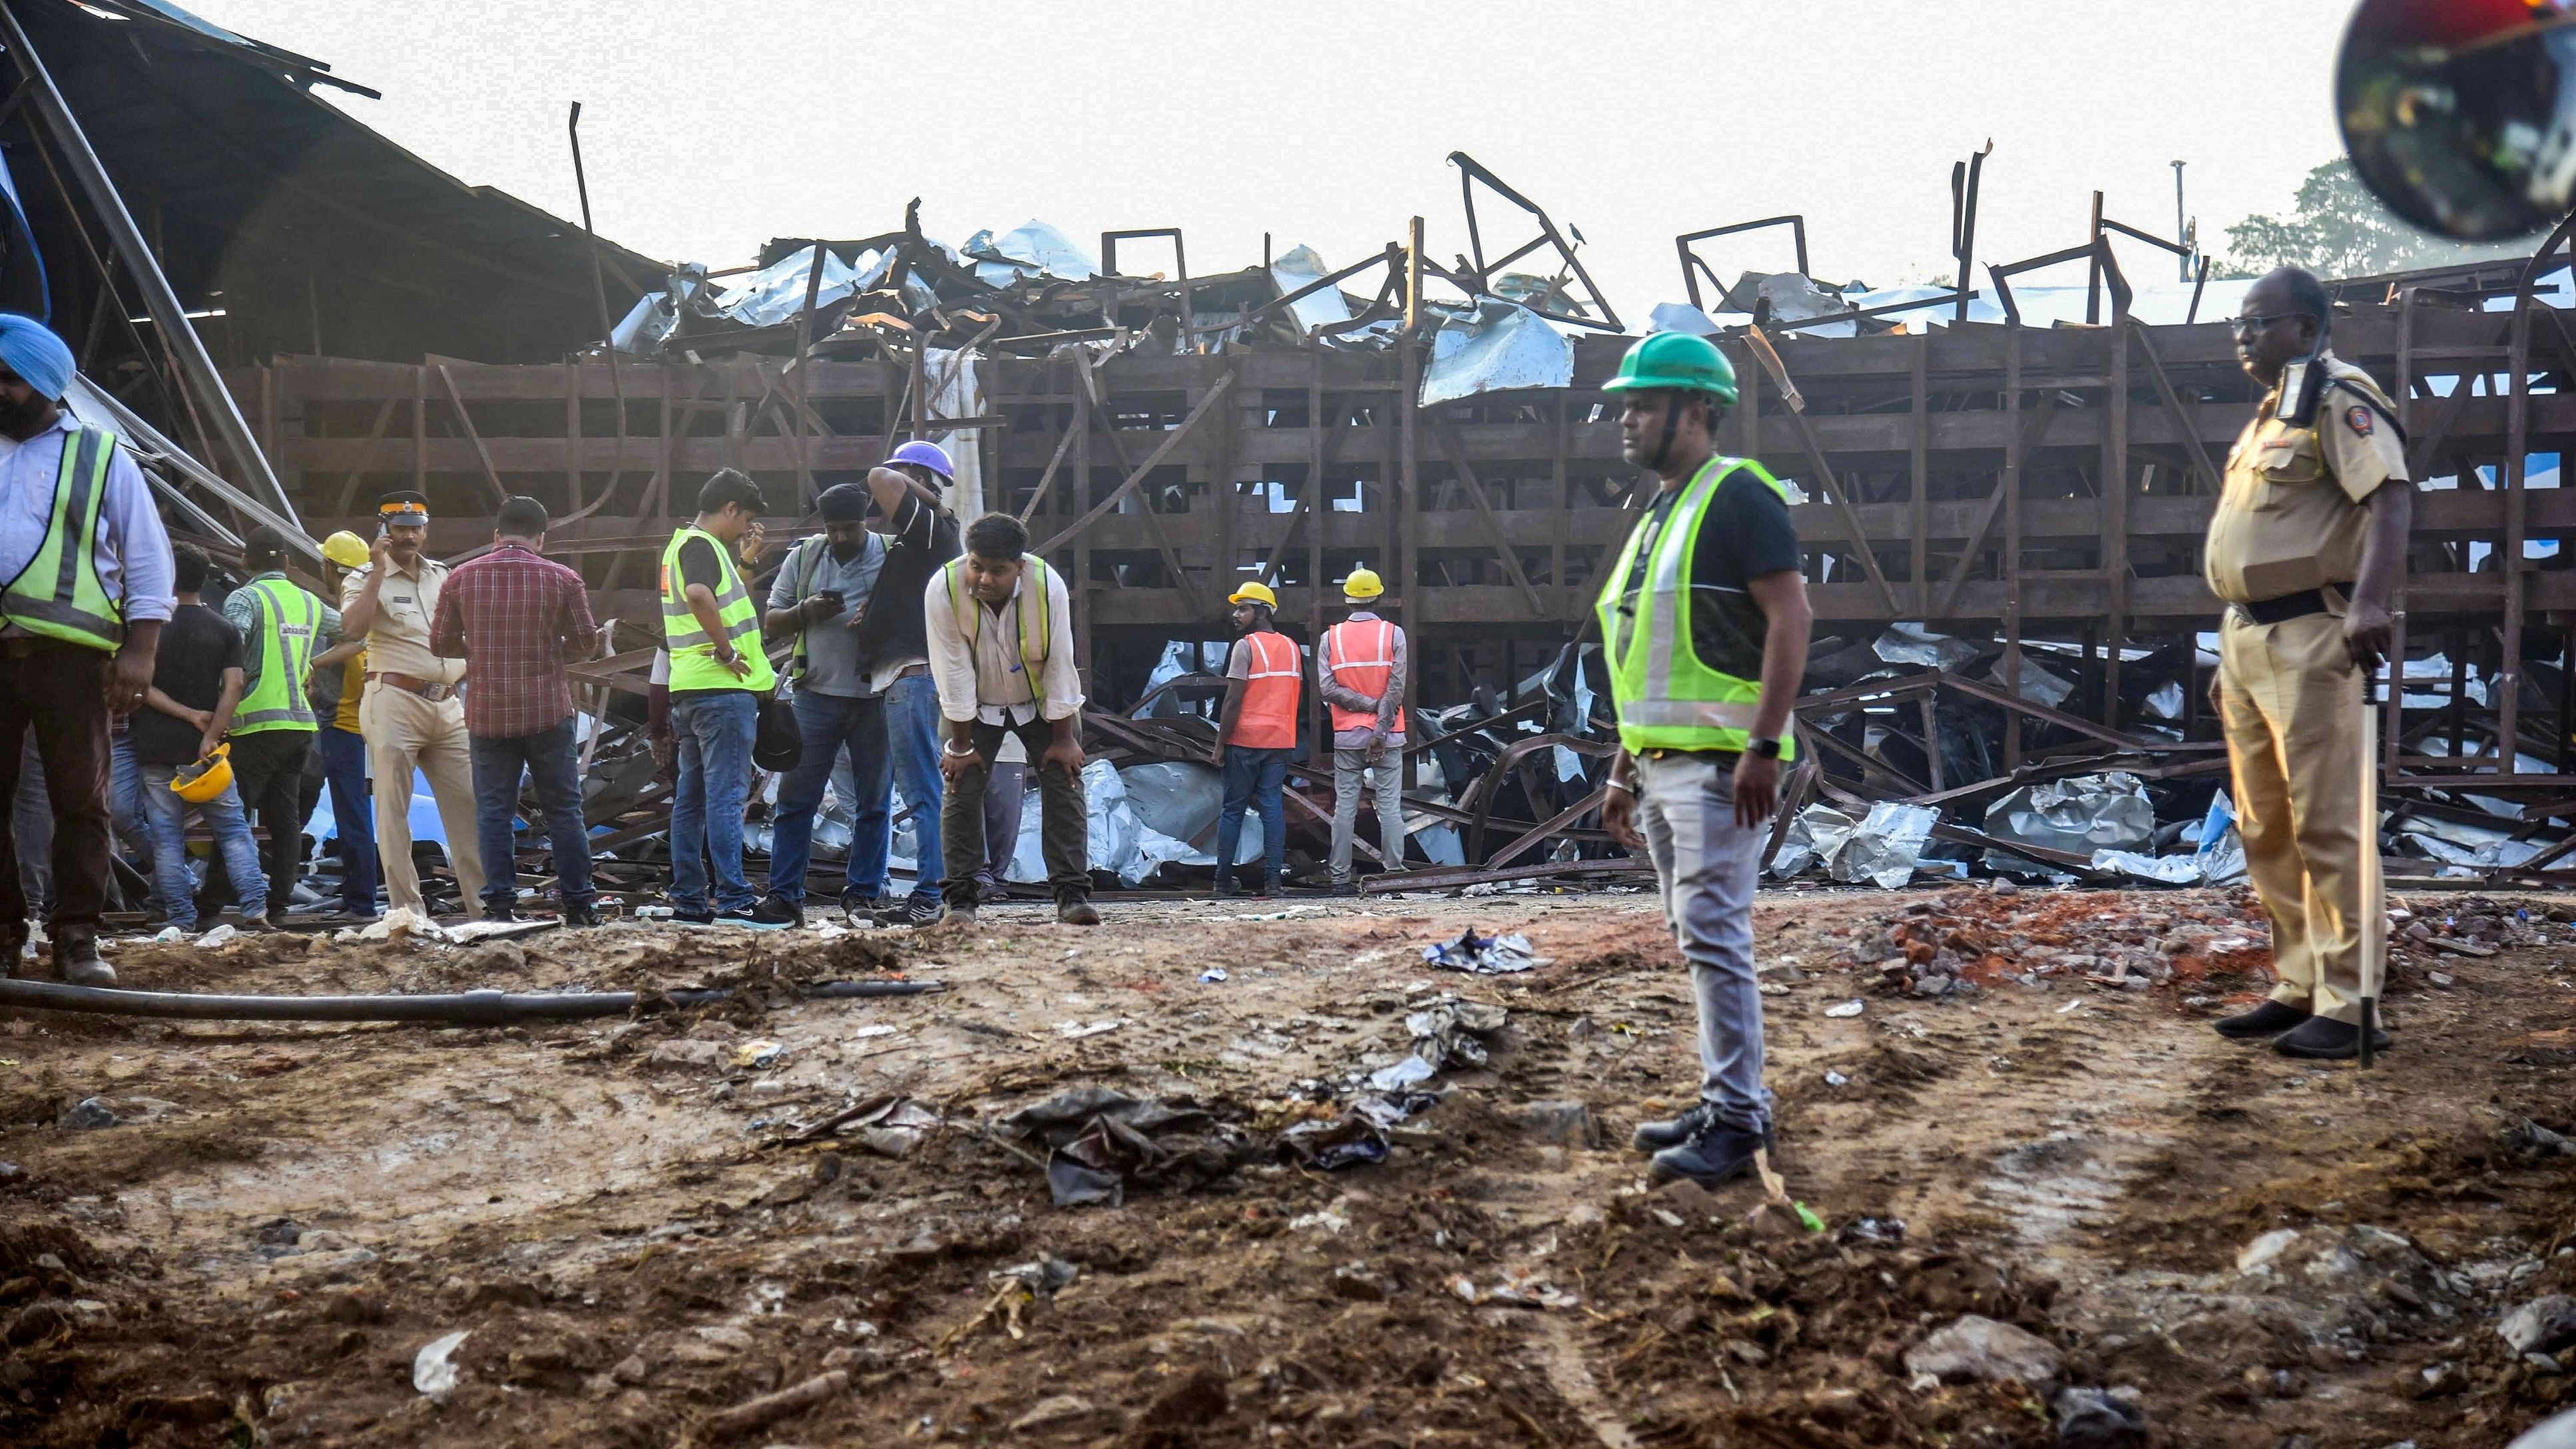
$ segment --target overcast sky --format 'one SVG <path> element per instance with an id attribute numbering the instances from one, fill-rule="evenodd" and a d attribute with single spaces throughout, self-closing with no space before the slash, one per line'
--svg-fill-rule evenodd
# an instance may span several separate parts
<path id="1" fill-rule="evenodd" d="M 387 5 L 328 0 L 196 0 L 205 18 L 323 61 L 386 98 L 322 95 L 464 182 L 497 186 L 565 218 L 578 213 L 563 120 L 577 98 L 597 224 L 612 239 L 653 256 L 736 266 L 769 236 L 861 236 L 894 228 L 916 194 L 928 232 L 951 243 L 1041 217 L 1095 249 L 1101 229 L 1182 226 L 1194 272 L 1228 271 L 1304 241 L 1338 266 L 1377 250 L 1423 214 L 1434 258 L 1466 250 L 1452 150 L 1467 151 L 1587 237 L 1586 264 L 1633 327 L 1655 303 L 1681 297 L 1674 234 L 1789 211 L 1806 214 L 1814 272 L 1831 281 L 1947 281 L 1949 165 L 1990 139 L 1979 235 L 1980 260 L 2014 260 L 2082 242 L 2092 189 L 2113 218 L 2169 235 L 2177 158 L 2208 247 L 2248 212 L 2285 212 L 2303 174 L 2337 152 L 2329 86 L 2347 0 L 1909 3 L 1373 3 L 846 3 L 682 4 L 647 0 Z M 1720 273 L 1792 265 L 1786 231 L 1711 256 Z M 1479 211 L 1491 251 L 1530 235 L 1499 208 Z M 2172 259 L 2133 245 L 2132 275 L 2161 274 Z M 1149 249 L 1128 270 L 1168 266 Z"/>

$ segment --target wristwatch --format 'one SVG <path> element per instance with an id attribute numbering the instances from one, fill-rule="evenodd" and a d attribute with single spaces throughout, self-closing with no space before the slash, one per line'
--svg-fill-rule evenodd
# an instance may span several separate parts
<path id="1" fill-rule="evenodd" d="M 1765 759 L 1777 760 L 1783 753 L 1783 744 L 1778 738 L 1750 741 L 1746 752 Z"/>

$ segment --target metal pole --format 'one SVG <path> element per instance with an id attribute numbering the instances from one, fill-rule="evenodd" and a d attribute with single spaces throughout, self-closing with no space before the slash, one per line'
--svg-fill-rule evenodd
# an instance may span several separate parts
<path id="1" fill-rule="evenodd" d="M 2192 279 L 2192 258 L 2187 247 L 2191 239 L 2187 236 L 2184 196 L 2184 169 L 2187 163 L 2181 159 L 2170 162 L 2175 172 L 2177 219 L 2175 238 L 2186 243 L 2186 250 L 2179 260 L 2179 280 L 2189 283 Z"/>
<path id="2" fill-rule="evenodd" d="M 587 190 L 586 174 L 577 133 L 582 104 L 576 100 L 569 105 L 568 130 L 585 235 L 588 242 L 595 298 L 602 332 L 602 345 L 608 366 L 616 407 L 615 434 L 617 446 L 609 476 L 603 488 L 601 500 L 604 504 L 612 496 L 622 477 L 623 456 L 627 430 L 627 409 L 616 345 L 613 340 L 614 323 L 605 297 L 603 268 Z"/>
<path id="3" fill-rule="evenodd" d="M 66 162 L 105 227 L 110 245 L 125 261 L 189 391 L 244 475 L 267 494 L 279 513 L 301 530 L 301 523 L 266 455 L 262 452 L 142 232 L 36 52 L 11 7 L 0 2 L 0 26 L 5 26 L 5 40 L 29 89 L 37 115 L 50 128 Z"/>

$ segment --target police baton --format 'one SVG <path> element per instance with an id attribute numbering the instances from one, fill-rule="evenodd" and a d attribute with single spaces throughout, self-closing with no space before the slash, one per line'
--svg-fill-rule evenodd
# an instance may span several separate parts
<path id="1" fill-rule="evenodd" d="M 2362 725 L 2360 733 L 2360 867 L 2362 871 L 2361 935 L 2362 957 L 2359 971 L 2362 993 L 2359 1004 L 2359 1063 L 2364 1070 L 2374 1067 L 2378 1000 L 2384 971 L 2387 919 L 2378 837 L 2377 797 L 2380 772 L 2376 670 L 2364 674 L 2362 685 Z M 2396 682 L 2397 663 L 2391 659 L 2392 688 L 2400 687 Z"/>

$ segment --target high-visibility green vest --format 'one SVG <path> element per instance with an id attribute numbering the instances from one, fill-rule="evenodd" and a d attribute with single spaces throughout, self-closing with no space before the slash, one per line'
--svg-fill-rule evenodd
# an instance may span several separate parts
<path id="1" fill-rule="evenodd" d="M 1652 519 L 1641 520 L 1624 547 L 1597 604 L 1622 744 L 1629 750 L 1744 751 L 1761 698 L 1759 612 L 1747 596 L 1740 611 L 1729 613 L 1713 601 L 1695 598 L 1689 577 L 1700 530 L 1723 481 L 1737 469 L 1746 469 L 1787 500 L 1786 490 L 1757 461 L 1713 457 L 1680 492 L 1648 552 L 1641 548 Z M 1734 654 L 1753 663 L 1753 678 L 1727 673 L 1700 657 L 1692 627 L 1694 609 L 1718 608 L 1717 631 L 1738 642 Z M 1631 580 L 1642 569 L 1643 583 L 1632 606 L 1627 600 Z M 1782 759 L 1794 757 L 1794 737 L 1782 740 Z"/>
<path id="2" fill-rule="evenodd" d="M 665 550 L 661 564 L 660 595 L 670 669 L 670 692 L 742 689 L 765 693 L 775 687 L 776 676 L 762 648 L 756 609 L 726 544 L 700 529 L 688 525 L 677 530 Z M 713 644 L 688 604 L 679 562 L 681 547 L 691 539 L 704 540 L 717 556 L 722 584 L 716 593 L 719 620 L 734 652 L 749 665 L 749 674 L 739 677 L 715 660 Z"/>
<path id="3" fill-rule="evenodd" d="M 241 734 L 288 730 L 313 731 L 319 726 L 303 687 L 316 647 L 322 607 L 309 593 L 282 578 L 260 578 L 242 586 L 254 601 L 257 638 L 248 645 L 257 649 L 260 662 L 259 676 L 237 707 L 230 733 Z"/>
<path id="4" fill-rule="evenodd" d="M 0 589 L 0 618 L 34 634 L 112 652 L 122 644 L 123 626 L 121 602 L 109 596 L 96 566 L 99 527 L 109 467 L 117 442 L 113 432 L 82 425 L 66 432 L 45 537 L 28 565 Z"/>
<path id="5" fill-rule="evenodd" d="M 1012 614 L 1021 664 L 1042 716 L 1045 701 L 1043 666 L 1050 656 L 1051 612 L 1048 566 L 1034 554 L 1024 555 L 1024 577 L 1013 602 Z M 964 558 L 944 564 L 943 575 L 957 625 L 966 638 L 970 661 L 978 642 L 984 618 L 983 606 L 966 591 L 963 578 Z"/>

